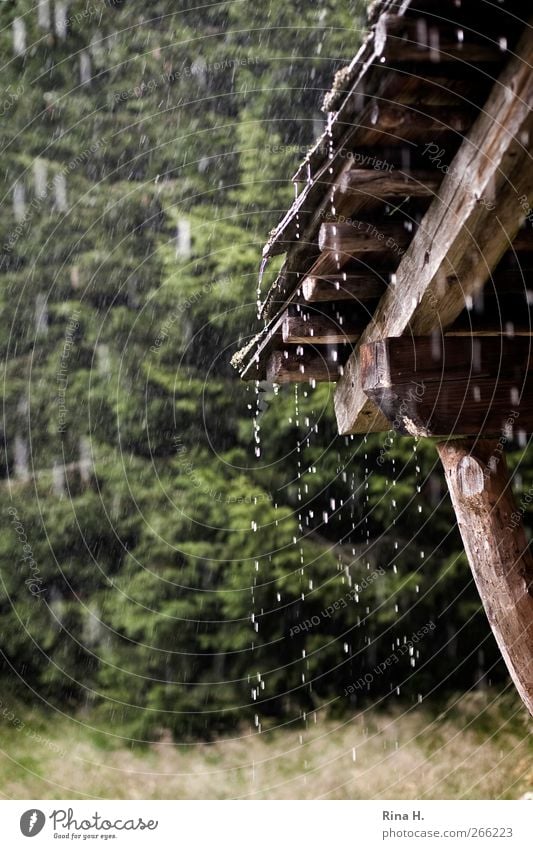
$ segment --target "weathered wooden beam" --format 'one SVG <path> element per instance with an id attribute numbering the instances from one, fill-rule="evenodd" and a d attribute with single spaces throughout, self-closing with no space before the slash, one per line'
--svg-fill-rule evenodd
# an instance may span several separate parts
<path id="1" fill-rule="evenodd" d="M 395 170 L 387 171 L 352 168 L 341 175 L 335 188 L 334 201 L 336 202 L 338 197 L 363 195 L 367 199 L 382 199 L 408 196 L 413 197 L 432 197 L 442 180 L 442 174 L 437 171 L 414 169 L 410 171 L 402 170 Z"/>
<path id="2" fill-rule="evenodd" d="M 414 236 L 415 224 L 412 222 L 406 222 L 410 229 L 400 223 L 393 223 L 381 221 L 363 221 L 355 219 L 348 223 L 326 222 L 321 226 L 318 241 L 320 250 L 342 255 L 347 259 L 369 252 L 378 252 L 387 251 L 397 255 L 399 259 Z"/>
<path id="3" fill-rule="evenodd" d="M 435 198 L 396 271 L 395 284 L 388 287 L 369 326 L 361 338 L 360 344 L 402 334 L 409 328 L 415 335 L 427 335 L 434 329 L 451 325 L 464 307 L 465 297 L 478 293 L 516 236 L 533 199 L 533 164 L 528 145 L 533 130 L 531 112 L 533 97 L 533 28 L 527 28 L 513 56 L 492 91 L 476 123 L 462 144 Z M 336 391 L 335 404 L 339 433 L 349 433 L 388 429 L 388 422 L 362 390 L 357 348 L 348 361 Z"/>
<path id="4" fill-rule="evenodd" d="M 533 715 L 533 559 L 528 546 L 522 522 L 517 511 L 500 441 L 449 441 L 437 445 L 466 553 L 489 622 L 512 679 L 522 699 Z"/>
<path id="5" fill-rule="evenodd" d="M 379 298 L 386 289 L 386 283 L 378 277 L 370 274 L 359 274 L 339 273 L 341 274 L 319 277 L 306 277 L 302 284 L 302 293 L 306 301 L 311 303 L 318 302 L 355 300 L 363 302 Z"/>
<path id="6" fill-rule="evenodd" d="M 396 256 L 398 263 L 413 238 L 418 227 L 415 222 L 394 223 L 384 220 L 365 220 L 354 219 L 342 223 L 326 221 L 320 228 L 318 242 L 320 250 L 341 255 L 345 262 L 350 258 L 369 252 L 388 252 Z M 514 235 L 513 250 L 523 252 L 533 251 L 533 230 L 529 227 L 520 229 Z M 474 245 L 470 245 L 470 252 L 478 250 L 479 262 L 483 262 L 484 254 Z"/>
<path id="7" fill-rule="evenodd" d="M 395 337 L 361 346 L 360 357 L 363 389 L 398 432 L 419 436 L 439 436 L 500 435 L 515 427 L 525 434 L 533 433 L 533 357 L 530 338 L 441 337 L 436 334 L 432 337 Z"/>
<path id="8" fill-rule="evenodd" d="M 270 356 L 267 366 L 266 378 L 269 382 L 277 384 L 311 382 L 335 382 L 342 372 L 342 363 L 335 359 L 336 352 L 329 350 L 319 353 L 315 350 L 306 349 L 298 352 L 294 349 L 275 350 Z"/>
<path id="9" fill-rule="evenodd" d="M 293 315 L 287 313 L 283 321 L 282 332 L 283 342 L 287 344 L 339 344 L 357 341 L 367 323 L 367 316 L 359 319 L 341 317 L 336 319 L 332 316 L 314 313 L 310 315 L 301 314 Z"/>
<path id="10" fill-rule="evenodd" d="M 441 382 L 447 380 L 473 379 L 480 377 L 521 380 L 527 372 L 533 369 L 533 349 L 528 339 L 511 339 L 503 337 L 496 341 L 482 337 L 450 339 L 435 332 L 430 337 L 416 337 L 410 336 L 394 337 L 361 346 L 361 363 L 365 380 L 371 380 L 373 385 L 388 387 L 398 383 L 407 383 L 412 380 Z"/>

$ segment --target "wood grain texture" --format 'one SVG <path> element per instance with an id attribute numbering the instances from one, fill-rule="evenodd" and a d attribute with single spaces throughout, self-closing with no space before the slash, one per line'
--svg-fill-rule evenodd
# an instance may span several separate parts
<path id="1" fill-rule="evenodd" d="M 410 172 L 398 169 L 389 171 L 371 170 L 359 168 L 352 168 L 340 176 L 334 197 L 334 202 L 337 202 L 338 197 L 363 195 L 366 199 L 380 199 L 409 196 L 416 197 L 432 197 L 442 180 L 442 174 L 437 171 L 414 169 Z"/>
<path id="2" fill-rule="evenodd" d="M 459 441 L 453 440 L 437 446 L 444 469 L 452 502 L 468 560 L 489 622 L 514 683 L 529 711 L 533 714 L 533 561 L 521 520 L 516 521 L 517 513 L 504 458 L 497 441 Z"/>
<path id="3" fill-rule="evenodd" d="M 396 337 L 362 346 L 360 350 L 361 373 L 364 391 L 398 432 L 418 436 L 499 436 L 504 433 L 509 438 L 516 428 L 528 435 L 533 433 L 533 372 L 532 341 L 528 338 L 442 338 L 436 337 Z"/>
<path id="4" fill-rule="evenodd" d="M 302 293 L 305 300 L 311 303 L 321 302 L 354 300 L 363 302 L 380 298 L 387 286 L 384 280 L 377 276 L 370 274 L 357 274 L 341 273 L 336 275 L 330 275 L 319 277 L 306 277 L 302 284 Z"/>
<path id="5" fill-rule="evenodd" d="M 393 254 L 401 255 L 413 237 L 414 224 L 408 222 L 413 229 L 409 230 L 401 223 L 391 223 L 387 221 L 371 221 L 355 219 L 347 223 L 325 222 L 321 227 L 319 233 L 319 247 L 321 251 L 326 251 L 344 256 L 346 260 L 364 253 L 386 251 Z"/>
<path id="6" fill-rule="evenodd" d="M 284 349 L 273 352 L 269 358 L 266 373 L 266 378 L 269 382 L 278 384 L 312 382 L 336 382 L 342 370 L 342 363 L 334 361 L 331 349 L 322 353 L 309 349 L 299 353 L 294 349 Z"/>
<path id="7" fill-rule="evenodd" d="M 340 320 L 328 315 L 313 314 L 308 316 L 287 314 L 282 325 L 282 335 L 284 344 L 336 344 L 356 341 L 360 336 L 367 322 L 365 318 L 358 320 L 351 318 Z"/>

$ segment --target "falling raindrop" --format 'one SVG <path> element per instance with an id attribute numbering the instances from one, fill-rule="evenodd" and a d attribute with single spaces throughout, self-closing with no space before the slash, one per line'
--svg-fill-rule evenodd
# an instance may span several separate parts
<path id="1" fill-rule="evenodd" d="M 191 228 L 189 220 L 185 218 L 181 218 L 178 223 L 176 229 L 176 243 L 175 256 L 179 259 L 188 259 L 191 255 Z"/>
<path id="2" fill-rule="evenodd" d="M 30 476 L 29 470 L 28 451 L 27 441 L 18 434 L 16 434 L 14 441 L 14 474 L 16 478 L 22 481 L 28 481 Z"/>
<path id="3" fill-rule="evenodd" d="M 54 461 L 52 469 L 52 490 L 55 496 L 62 497 L 65 492 L 65 466 L 59 461 Z"/>
<path id="4" fill-rule="evenodd" d="M 89 51 L 85 50 L 81 50 L 79 59 L 80 65 L 80 81 L 82 85 L 88 85 L 91 80 L 92 71 L 91 66 L 91 59 Z"/>
<path id="5" fill-rule="evenodd" d="M 33 163 L 34 181 L 34 187 L 35 195 L 39 200 L 45 197 L 47 193 L 47 162 L 39 157 L 35 158 Z"/>
<path id="6" fill-rule="evenodd" d="M 13 51 L 15 56 L 20 55 L 26 50 L 26 24 L 22 18 L 15 18 L 13 21 Z"/>
<path id="7" fill-rule="evenodd" d="M 25 188 L 23 183 L 19 181 L 13 186 L 13 212 L 15 220 L 19 222 L 23 220 L 25 216 Z"/>
<path id="8" fill-rule="evenodd" d="M 56 35 L 61 39 L 66 39 L 68 28 L 68 8 L 66 3 L 61 0 L 56 0 L 55 5 L 55 27 Z"/>
<path id="9" fill-rule="evenodd" d="M 51 25 L 50 0 L 39 0 L 38 5 L 38 26 L 42 29 L 49 31 Z"/>
<path id="10" fill-rule="evenodd" d="M 46 296 L 42 293 L 37 293 L 35 300 L 35 336 L 43 336 L 47 334 L 48 330 L 48 305 Z"/>
<path id="11" fill-rule="evenodd" d="M 64 173 L 60 172 L 54 176 L 53 183 L 54 186 L 55 208 L 62 212 L 67 211 L 68 207 L 67 202 L 67 194 L 66 177 Z"/>

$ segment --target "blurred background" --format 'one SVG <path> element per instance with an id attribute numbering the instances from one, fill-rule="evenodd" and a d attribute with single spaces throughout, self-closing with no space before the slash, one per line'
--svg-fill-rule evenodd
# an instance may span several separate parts
<path id="1" fill-rule="evenodd" d="M 0 790 L 5 798 L 374 798 L 517 798 L 533 785 L 526 715 L 514 694 L 473 585 L 433 445 L 391 435 L 337 437 L 330 389 L 243 384 L 230 365 L 231 356 L 257 331 L 257 284 L 262 245 L 294 196 L 291 174 L 325 124 L 321 104 L 336 71 L 353 58 L 366 30 L 364 0 L 187 2 L 8 0 L 0 6 L 2 69 L 1 133 L 0 306 L 2 365 L 2 448 L 0 456 L 1 566 Z M 509 446 L 517 490 L 527 492 L 533 483 L 525 447 Z M 277 271 L 272 261 L 263 287 Z"/>

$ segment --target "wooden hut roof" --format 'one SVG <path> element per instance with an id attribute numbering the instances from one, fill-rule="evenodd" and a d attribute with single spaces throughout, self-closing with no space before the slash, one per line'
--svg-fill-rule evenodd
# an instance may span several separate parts
<path id="1" fill-rule="evenodd" d="M 505 321 L 515 338 L 530 331 L 527 279 L 533 240 L 529 205 L 533 198 L 530 148 L 533 48 L 532 28 L 522 19 L 523 3 L 513 0 L 498 3 L 487 0 L 382 0 L 372 6 L 368 34 L 352 62 L 338 73 L 326 98 L 327 126 L 294 175 L 297 198 L 270 236 L 263 250 L 262 272 L 272 256 L 285 253 L 283 267 L 259 307 L 264 328 L 233 360 L 243 379 L 279 382 L 321 380 L 337 382 L 335 406 L 340 433 L 386 430 L 390 426 L 371 393 L 363 389 L 362 346 L 405 334 L 480 337 L 502 333 L 502 305 L 505 301 Z M 478 307 L 485 286 L 484 307 Z"/>

